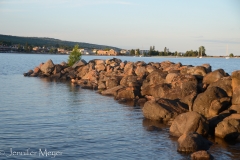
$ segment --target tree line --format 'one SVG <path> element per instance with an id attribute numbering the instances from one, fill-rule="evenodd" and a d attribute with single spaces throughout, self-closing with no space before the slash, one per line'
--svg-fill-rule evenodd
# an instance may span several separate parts
<path id="1" fill-rule="evenodd" d="M 130 55 L 135 56 L 141 56 L 139 55 L 146 56 L 179 56 L 190 57 L 194 57 L 207 56 L 205 47 L 200 45 L 199 50 L 194 51 L 192 50 L 184 52 L 186 53 L 181 53 L 177 51 L 173 52 L 169 51 L 170 50 L 166 47 L 164 47 L 163 51 L 161 51 L 155 50 L 155 46 L 150 46 L 150 48 L 148 52 L 141 51 L 140 49 L 131 49 L 130 51 Z"/>

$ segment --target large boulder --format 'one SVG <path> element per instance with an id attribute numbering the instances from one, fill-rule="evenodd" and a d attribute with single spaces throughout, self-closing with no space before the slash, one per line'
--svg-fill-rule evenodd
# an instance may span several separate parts
<path id="1" fill-rule="evenodd" d="M 218 115 L 214 116 L 209 119 L 208 118 L 209 126 L 209 134 L 213 136 L 214 136 L 215 132 L 215 129 L 219 122 L 220 123 L 222 120 L 223 122 L 223 119 L 231 115 L 232 113 L 232 111 L 227 111 L 227 110 L 223 112 L 222 112 Z"/>
<path id="2" fill-rule="evenodd" d="M 72 68 L 74 68 L 75 70 L 75 68 L 83 66 L 87 64 L 87 63 L 84 59 L 80 59 L 82 60 L 79 60 L 73 64 Z"/>
<path id="3" fill-rule="evenodd" d="M 231 76 L 232 80 L 232 87 L 234 91 L 236 87 L 237 88 L 239 85 L 240 87 L 240 70 L 239 70 L 232 72 Z"/>
<path id="4" fill-rule="evenodd" d="M 231 116 L 225 118 L 222 122 L 218 123 L 217 127 L 215 129 L 215 136 L 229 140 L 232 140 L 237 139 L 240 134 L 240 114 L 234 114 L 230 115 Z"/>
<path id="5" fill-rule="evenodd" d="M 121 88 L 125 88 L 122 86 L 117 86 L 103 91 L 101 93 L 102 95 L 115 96 L 117 95 L 118 90 L 123 89 Z"/>
<path id="6" fill-rule="evenodd" d="M 203 79 L 203 83 L 207 85 L 212 83 L 215 82 L 221 78 L 226 77 L 228 76 L 223 69 L 218 69 L 205 75 Z"/>
<path id="7" fill-rule="evenodd" d="M 240 86 L 236 86 L 238 87 L 235 87 L 233 91 L 232 102 L 233 105 L 240 105 Z"/>
<path id="8" fill-rule="evenodd" d="M 85 76 L 89 71 L 89 65 L 84 65 L 86 66 L 82 66 L 77 69 L 77 73 L 78 71 L 77 76 L 77 77 L 81 78 Z"/>
<path id="9" fill-rule="evenodd" d="M 121 79 L 120 84 L 121 85 L 126 87 L 130 87 L 139 86 L 138 79 L 137 81 L 138 77 L 133 75 L 128 75 L 126 76 L 125 76 Z"/>
<path id="10" fill-rule="evenodd" d="M 156 67 L 149 64 L 146 66 L 146 71 L 147 73 L 151 73 L 153 71 L 157 69 Z"/>
<path id="11" fill-rule="evenodd" d="M 210 64 L 206 63 L 207 64 L 202 64 L 202 66 L 206 68 L 207 73 L 208 73 L 212 72 L 212 68 Z"/>
<path id="12" fill-rule="evenodd" d="M 191 108 L 192 108 L 193 101 L 195 97 L 197 94 L 197 86 L 198 82 L 195 76 L 191 75 L 178 75 L 171 79 L 171 83 L 170 84 L 164 83 L 162 83 L 166 81 L 164 75 L 165 77 L 164 73 L 165 72 L 158 74 L 162 76 L 156 76 L 151 79 L 148 80 L 148 78 L 149 77 L 157 71 L 153 71 L 143 83 L 142 87 L 140 88 L 142 89 L 141 94 L 144 95 L 148 95 L 152 96 L 156 98 L 163 98 L 172 100 L 179 99 L 184 103 L 188 105 L 190 109 Z M 168 81 L 169 83 L 169 78 Z"/>
<path id="13" fill-rule="evenodd" d="M 188 111 L 187 106 L 180 102 L 176 100 L 160 99 L 158 101 L 150 100 L 152 101 L 147 101 L 142 109 L 142 110 L 144 117 L 152 120 L 167 121 L 173 120 L 176 116 L 180 114 Z"/>
<path id="14" fill-rule="evenodd" d="M 240 104 L 238 105 L 232 105 L 229 109 L 229 111 L 232 111 L 236 113 L 240 113 Z"/>
<path id="15" fill-rule="evenodd" d="M 107 77 L 106 80 L 106 88 L 109 89 L 115 87 L 119 85 L 119 81 L 121 81 L 117 78 L 119 77 L 113 76 L 109 77 Z"/>
<path id="16" fill-rule="evenodd" d="M 152 88 L 153 88 L 158 85 L 161 84 L 165 83 L 167 74 L 166 72 L 162 72 L 161 70 L 155 70 L 151 72 L 146 78 L 143 82 L 141 89 L 142 95 L 151 95 L 151 93 L 149 93 L 149 89 Z"/>
<path id="17" fill-rule="evenodd" d="M 140 78 L 144 77 L 146 73 L 146 67 L 143 65 L 137 65 L 136 69 L 135 70 L 135 74 Z"/>
<path id="18" fill-rule="evenodd" d="M 226 77 L 221 78 L 215 82 L 213 82 L 207 87 L 211 87 L 213 86 L 218 87 L 222 89 L 226 92 L 229 97 L 232 97 L 233 92 L 232 91 L 232 80 L 230 76 Z"/>
<path id="19" fill-rule="evenodd" d="M 135 95 L 136 92 L 134 87 L 126 87 L 118 90 L 116 96 L 115 94 L 115 99 L 120 100 L 130 100 L 134 99 L 137 95 Z"/>
<path id="20" fill-rule="evenodd" d="M 205 76 L 207 73 L 206 68 L 202 66 L 196 66 L 194 67 L 188 67 L 187 73 L 190 74 L 194 75 Z"/>
<path id="21" fill-rule="evenodd" d="M 200 135 L 196 133 L 190 132 L 192 133 L 185 133 L 181 136 L 179 137 L 178 142 L 178 149 L 176 149 L 180 152 L 195 152 L 201 150 L 208 150 L 212 144 L 211 142 L 204 138 Z"/>
<path id="22" fill-rule="evenodd" d="M 202 93 L 198 94 L 198 95 L 195 100 L 193 106 L 193 111 L 195 111 L 205 116 L 205 117 L 209 117 L 214 116 L 227 109 L 230 105 L 230 99 L 227 94 L 224 90 L 218 87 L 212 86 L 214 87 L 208 87 L 206 91 Z"/>
<path id="23" fill-rule="evenodd" d="M 173 136 L 179 137 L 185 133 L 195 132 L 202 135 L 206 136 L 208 134 L 209 126 L 208 122 L 206 118 L 200 114 L 196 112 L 192 111 L 192 112 L 183 113 L 177 116 L 172 123 L 171 127 L 170 128 L 170 134 Z"/>
<path id="24" fill-rule="evenodd" d="M 106 68 L 105 64 L 97 64 L 96 63 L 95 68 L 98 72 L 106 70 Z"/>
<path id="25" fill-rule="evenodd" d="M 61 73 L 61 72 L 63 68 L 63 66 L 58 64 L 56 64 L 52 73 L 55 74 Z"/>
<path id="26" fill-rule="evenodd" d="M 48 61 L 47 61 L 42 65 L 41 65 L 40 69 L 44 74 L 49 75 L 50 75 L 52 71 L 53 71 L 55 66 L 54 65 L 54 64 L 50 58 Z"/>
<path id="27" fill-rule="evenodd" d="M 81 78 L 84 80 L 88 80 L 97 84 L 98 73 L 94 70 L 90 71 Z"/>
<path id="28" fill-rule="evenodd" d="M 132 62 L 127 62 L 127 63 L 124 68 L 124 74 L 127 75 L 133 75 L 134 71 L 134 63 Z"/>
<path id="29" fill-rule="evenodd" d="M 177 73 L 169 73 L 168 75 L 167 73 L 166 79 L 166 83 L 170 84 L 174 81 L 174 77 L 175 78 L 180 75 Z"/>
<path id="30" fill-rule="evenodd" d="M 202 151 L 198 151 L 191 154 L 191 160 L 213 160 L 214 159 L 212 155 L 208 152 L 204 150 L 200 150 Z"/>

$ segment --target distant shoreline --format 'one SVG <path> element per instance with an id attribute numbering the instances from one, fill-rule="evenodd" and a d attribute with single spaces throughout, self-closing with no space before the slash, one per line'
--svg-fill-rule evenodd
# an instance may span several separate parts
<path id="1" fill-rule="evenodd" d="M 20 52 L 0 52 L 0 53 L 9 54 L 35 54 L 37 55 L 41 54 L 45 55 L 43 54 L 52 55 L 68 55 L 70 54 L 55 53 L 51 53 L 43 52 L 45 53 L 38 52 L 34 53 Z M 192 57 L 188 56 L 190 57 L 178 56 L 179 57 L 173 56 L 146 56 L 142 57 L 136 56 L 137 57 L 142 58 L 146 57 L 159 58 L 198 58 L 196 57 Z M 227 56 L 205 56 L 207 57 L 202 57 L 205 58 L 224 58 Z M 86 54 L 82 55 L 83 56 L 100 56 L 98 57 L 104 56 L 102 55 L 84 55 Z M 120 57 L 122 56 L 133 57 L 135 56 L 128 55 L 116 55 Z M 233 58 L 240 58 L 240 56 L 233 56 L 235 57 L 231 57 L 230 59 Z M 107 56 L 107 55 L 103 55 L 105 56 Z"/>

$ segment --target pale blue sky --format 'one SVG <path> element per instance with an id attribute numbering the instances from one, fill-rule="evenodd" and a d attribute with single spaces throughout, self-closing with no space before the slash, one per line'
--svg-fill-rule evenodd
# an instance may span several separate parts
<path id="1" fill-rule="evenodd" d="M 107 45 L 129 49 L 136 48 L 145 49 L 149 49 L 152 44 L 156 49 L 162 51 L 166 46 L 170 51 L 174 51 L 184 52 L 188 50 L 197 50 L 200 45 L 205 46 L 207 55 L 226 55 L 226 47 L 228 44 L 229 52 L 240 56 L 240 0 L 0 0 L 0 34 L 34 37 L 49 37 L 64 40 L 83 42 Z"/>

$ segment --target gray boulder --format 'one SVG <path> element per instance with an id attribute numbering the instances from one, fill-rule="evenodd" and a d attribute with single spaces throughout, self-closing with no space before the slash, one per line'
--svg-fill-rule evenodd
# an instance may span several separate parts
<path id="1" fill-rule="evenodd" d="M 41 64 L 40 70 L 45 74 L 50 75 L 52 71 L 53 71 L 55 66 L 54 65 L 54 64 L 50 58 L 48 61 L 46 61 L 42 66 Z"/>
<path id="2" fill-rule="evenodd" d="M 177 116 L 172 123 L 171 127 L 170 128 L 170 134 L 173 136 L 179 137 L 185 133 L 195 132 L 202 135 L 206 136 L 208 134 L 209 126 L 208 122 L 206 118 L 200 114 L 196 112 L 192 111 L 192 112 L 183 113 Z"/>
<path id="3" fill-rule="evenodd" d="M 180 152 L 195 152 L 201 150 L 208 150 L 212 144 L 211 142 L 204 138 L 200 135 L 196 133 L 187 133 L 183 134 L 183 135 L 179 137 L 178 142 L 178 149 L 176 149 Z"/>

